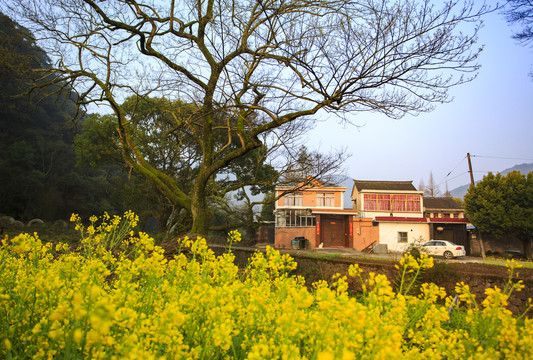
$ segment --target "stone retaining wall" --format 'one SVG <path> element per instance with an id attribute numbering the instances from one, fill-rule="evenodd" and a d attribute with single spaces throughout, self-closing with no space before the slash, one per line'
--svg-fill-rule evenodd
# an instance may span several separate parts
<path id="1" fill-rule="evenodd" d="M 471 290 L 476 296 L 479 305 L 484 298 L 485 289 L 496 286 L 500 289 L 504 289 L 509 280 L 505 268 L 481 264 L 454 262 L 455 263 L 436 262 L 434 267 L 426 272 L 420 282 L 432 282 L 446 289 L 446 294 L 455 296 L 455 286 L 459 281 L 468 284 Z M 343 258 L 314 258 L 307 254 L 291 254 L 298 264 L 297 270 L 293 273 L 304 277 L 309 285 L 318 280 L 330 281 L 333 275 L 337 273 L 347 275 L 348 267 L 355 262 L 363 271 L 363 277 L 370 272 L 386 275 L 392 283 L 397 279 L 398 271 L 395 266 L 398 262 L 365 259 Z M 518 275 L 513 281 L 520 279 L 524 282 L 525 288 L 520 292 L 513 293 L 509 302 L 509 309 L 516 314 L 522 313 L 528 303 L 528 299 L 533 297 L 533 269 L 517 269 Z M 233 250 L 236 258 L 235 263 L 240 266 L 244 266 L 248 263 L 248 259 L 255 250 L 251 249 L 237 248 Z M 354 292 L 359 291 L 357 282 L 352 279 L 350 283 L 350 290 Z M 219 255 L 225 251 L 225 247 L 211 247 Z M 533 316 L 531 310 L 528 316 Z"/>

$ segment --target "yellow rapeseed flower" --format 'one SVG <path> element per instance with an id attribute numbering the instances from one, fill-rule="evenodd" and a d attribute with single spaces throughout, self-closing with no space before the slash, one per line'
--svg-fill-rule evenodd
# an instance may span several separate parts
<path id="1" fill-rule="evenodd" d="M 328 351 L 322 351 L 317 354 L 317 360 L 334 360 L 335 358 L 334 354 L 332 352 Z"/>

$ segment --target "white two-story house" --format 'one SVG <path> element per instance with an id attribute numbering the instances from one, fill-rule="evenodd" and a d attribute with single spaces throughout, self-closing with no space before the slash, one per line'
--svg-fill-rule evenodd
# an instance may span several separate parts
<path id="1" fill-rule="evenodd" d="M 355 242 L 358 249 L 366 247 L 372 243 L 386 244 L 389 252 L 402 252 L 413 242 L 424 242 L 430 240 L 428 221 L 424 216 L 423 191 L 419 191 L 413 186 L 412 181 L 370 181 L 354 180 L 352 195 L 353 208 L 358 211 L 358 220 L 354 221 L 355 232 L 361 237 Z M 371 229 L 368 222 L 372 224 Z"/>

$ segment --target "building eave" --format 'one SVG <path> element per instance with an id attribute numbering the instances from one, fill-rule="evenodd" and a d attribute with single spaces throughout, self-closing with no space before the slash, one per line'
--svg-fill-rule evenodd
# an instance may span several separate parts
<path id="1" fill-rule="evenodd" d="M 465 224 L 469 222 L 470 221 L 466 218 L 427 218 L 429 219 L 429 223 L 463 223 Z"/>
<path id="2" fill-rule="evenodd" d="M 383 216 L 381 217 L 375 217 L 375 221 L 378 222 L 399 222 L 406 223 L 404 222 L 411 223 L 427 223 L 429 219 L 422 217 L 403 217 L 387 216 Z"/>

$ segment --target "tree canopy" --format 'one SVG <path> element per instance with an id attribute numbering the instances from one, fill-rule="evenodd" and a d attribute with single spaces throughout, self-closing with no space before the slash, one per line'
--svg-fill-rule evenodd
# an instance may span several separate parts
<path id="1" fill-rule="evenodd" d="M 201 158 L 200 148 L 190 131 L 190 127 L 176 127 L 174 121 L 175 117 L 187 117 L 194 111 L 195 105 L 161 98 L 131 96 L 124 101 L 121 107 L 130 119 L 130 131 L 138 146 L 139 151 L 154 167 L 168 175 L 187 192 L 191 191 L 192 180 L 197 173 Z M 273 184 L 280 175 L 266 160 L 265 147 L 260 147 L 233 162 L 212 180 L 206 195 L 211 208 L 224 208 L 224 215 L 231 215 L 228 196 L 234 196 L 240 201 L 246 200 L 249 205 L 246 219 L 237 220 L 233 215 L 226 222 L 217 224 L 217 228 L 233 227 L 244 225 L 251 225 L 255 221 L 253 207 L 264 201 L 250 201 L 249 195 L 255 195 L 273 190 Z M 115 170 L 125 166 L 121 153 L 119 134 L 114 127 L 116 119 L 112 114 L 104 115 L 92 114 L 83 121 L 80 134 L 76 137 L 75 146 L 78 157 L 79 164 Z M 187 230 L 188 217 L 187 209 L 174 203 L 152 185 L 142 181 L 134 171 L 130 175 L 130 182 L 142 187 L 142 192 L 135 191 L 132 186 L 116 182 L 116 186 L 122 189 L 124 195 L 123 200 L 126 207 L 133 210 L 143 218 L 156 215 L 162 228 L 166 224 L 168 230 L 180 221 L 180 231 Z M 246 189 L 246 184 L 254 184 Z M 132 202 L 127 199 L 137 199 Z"/>
<path id="2" fill-rule="evenodd" d="M 477 229 L 485 233 L 492 234 L 500 239 L 510 235 L 516 237 L 522 241 L 524 252 L 529 259 L 533 259 L 531 243 L 533 232 L 533 172 L 523 176 L 519 171 L 513 171 L 504 176 L 500 174 L 495 175 L 490 173 L 475 185 L 471 185 L 464 199 L 465 207 L 468 218 Z"/>
<path id="3" fill-rule="evenodd" d="M 431 110 L 435 104 L 449 101 L 448 88 L 472 80 L 479 67 L 475 60 L 482 48 L 475 46 L 481 16 L 488 10 L 485 6 L 475 9 L 472 2 L 447 2 L 437 6 L 433 1 L 343 0 L 316 1 L 312 0 L 218 0 L 174 2 L 119 0 L 102 2 L 90 0 L 13 0 L 4 5 L 32 28 L 53 60 L 53 83 L 64 82 L 78 91 L 80 104 L 108 104 L 115 114 L 122 156 L 128 165 L 151 181 L 163 195 L 173 203 L 189 210 L 193 218 L 192 232 L 205 233 L 209 226 L 210 212 L 207 191 L 214 178 L 241 158 L 258 149 L 272 155 L 271 146 L 293 154 L 297 150 L 292 141 L 301 124 L 315 121 L 317 116 L 331 113 L 349 121 L 345 114 L 372 111 L 395 118 Z M 153 92 L 194 105 L 193 111 L 185 117 L 171 116 L 174 128 L 186 128 L 200 150 L 196 174 L 190 178 L 190 191 L 145 157 L 132 131 L 131 118 L 120 102 L 129 95 L 145 96 Z M 241 185 L 256 185 L 252 176 Z M 289 161 L 297 156 L 285 156 Z"/>

